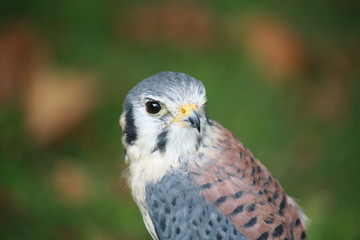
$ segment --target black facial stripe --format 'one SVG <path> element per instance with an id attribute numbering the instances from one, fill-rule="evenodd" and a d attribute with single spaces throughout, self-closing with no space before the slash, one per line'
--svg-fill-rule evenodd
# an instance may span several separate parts
<path id="1" fill-rule="evenodd" d="M 159 151 L 164 152 L 166 148 L 167 140 L 168 130 L 166 130 L 164 131 L 158 135 L 157 139 L 157 143 L 156 150 L 161 150 Z"/>
<path id="2" fill-rule="evenodd" d="M 137 133 L 134 120 L 133 112 L 133 108 L 132 106 L 128 106 L 128 109 L 125 114 L 125 124 L 124 133 L 126 137 L 126 140 L 127 144 L 131 145 L 132 144 L 136 141 L 137 137 Z"/>

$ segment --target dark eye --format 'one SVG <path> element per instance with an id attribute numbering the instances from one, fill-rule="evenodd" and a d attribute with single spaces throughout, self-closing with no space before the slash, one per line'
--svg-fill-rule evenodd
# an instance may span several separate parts
<path id="1" fill-rule="evenodd" d="M 147 112 L 151 114 L 155 114 L 159 112 L 160 112 L 161 108 L 161 106 L 159 102 L 155 101 L 150 101 L 146 103 L 146 108 Z"/>

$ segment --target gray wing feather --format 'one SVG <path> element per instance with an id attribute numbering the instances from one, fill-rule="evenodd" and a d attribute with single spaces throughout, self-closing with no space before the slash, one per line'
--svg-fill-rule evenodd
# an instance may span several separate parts
<path id="1" fill-rule="evenodd" d="M 199 193 L 200 189 L 194 185 L 187 173 L 178 170 L 166 174 L 159 182 L 152 184 L 148 184 L 145 189 L 146 193 L 146 202 L 148 206 L 149 214 L 153 223 L 159 240 L 169 239 L 176 240 L 190 239 L 195 240 L 215 239 L 220 240 L 248 240 L 232 223 L 227 217 L 216 209 L 213 205 L 206 203 Z"/>

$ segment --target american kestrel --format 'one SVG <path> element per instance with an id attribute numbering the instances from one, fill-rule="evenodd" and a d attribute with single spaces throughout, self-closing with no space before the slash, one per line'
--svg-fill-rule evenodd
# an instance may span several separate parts
<path id="1" fill-rule="evenodd" d="M 285 239 L 306 239 L 305 229 L 306 217 L 293 199 L 286 194 L 279 183 L 271 174 L 234 135 L 218 123 L 208 118 L 205 112 L 206 95 L 204 85 L 196 79 L 184 73 L 161 72 L 138 83 L 126 96 L 120 122 L 123 132 L 122 140 L 126 150 L 125 158 L 129 165 L 127 179 L 134 199 L 141 211 L 146 227 L 154 239 L 162 240 L 166 239 L 177 240 L 191 239 L 196 240 L 212 239 L 216 240 Z"/>

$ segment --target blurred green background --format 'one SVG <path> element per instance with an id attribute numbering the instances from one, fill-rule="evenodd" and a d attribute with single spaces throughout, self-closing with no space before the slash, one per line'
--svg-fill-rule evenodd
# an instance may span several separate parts
<path id="1" fill-rule="evenodd" d="M 204 82 L 209 100 L 207 106 L 208 115 L 232 131 L 270 170 L 280 181 L 289 194 L 297 200 L 311 220 L 308 232 L 309 239 L 360 239 L 360 107 L 359 68 L 360 52 L 359 3 L 351 0 L 281 2 L 277 1 L 141 1 L 107 0 L 52 1 L 38 0 L 3 0 L 0 4 L 0 223 L 0 239 L 127 239 L 131 240 L 150 239 L 120 172 L 125 168 L 120 128 L 118 122 L 125 94 L 140 80 L 160 71 L 175 71 L 188 73 Z"/>

